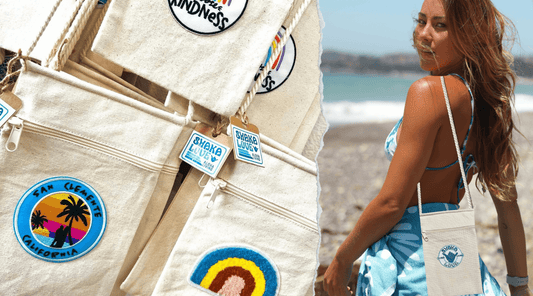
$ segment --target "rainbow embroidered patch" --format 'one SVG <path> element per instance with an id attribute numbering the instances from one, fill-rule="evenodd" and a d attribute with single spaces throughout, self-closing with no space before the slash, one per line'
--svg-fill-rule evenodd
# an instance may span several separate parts
<path id="1" fill-rule="evenodd" d="M 206 252 L 197 263 L 190 276 L 189 281 L 192 285 L 213 295 L 238 296 L 274 296 L 278 294 L 279 288 L 279 273 L 273 262 L 264 254 L 248 246 L 227 246 L 214 248 Z"/>
<path id="2" fill-rule="evenodd" d="M 19 201 L 14 214 L 14 228 L 15 234 L 22 248 L 36 258 L 51 262 L 64 262 L 76 259 L 90 252 L 99 242 L 105 230 L 107 217 L 104 204 L 98 193 L 88 184 L 80 180 L 69 177 L 54 177 L 42 181 L 34 185 L 26 191 Z"/>

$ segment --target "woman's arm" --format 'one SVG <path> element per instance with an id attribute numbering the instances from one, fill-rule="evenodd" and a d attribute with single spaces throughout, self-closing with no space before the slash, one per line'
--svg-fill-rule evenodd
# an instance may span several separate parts
<path id="1" fill-rule="evenodd" d="M 407 96 L 402 127 L 402 133 L 394 156 L 391 163 L 383 186 L 376 198 L 371 201 L 362 214 L 354 228 L 339 248 L 324 277 L 324 287 L 330 296 L 339 295 L 349 295 L 347 285 L 353 263 L 366 249 L 392 229 L 400 220 L 416 189 L 416 185 L 421 178 L 429 161 L 438 130 L 447 117 L 442 91 L 438 92 L 434 90 L 435 82 L 440 88 L 440 81 L 438 77 L 426 77 L 415 82 L 410 88 Z"/>
<path id="2" fill-rule="evenodd" d="M 498 226 L 503 250 L 505 258 L 508 275 L 514 277 L 524 277 L 528 276 L 526 254 L 526 246 L 524 229 L 517 200 L 517 194 L 516 189 L 514 186 L 510 192 L 509 201 L 503 201 L 491 194 L 498 216 Z M 525 287 L 516 287 L 509 285 L 509 288 L 512 293 Z M 523 295 L 532 295 L 532 293 Z"/>

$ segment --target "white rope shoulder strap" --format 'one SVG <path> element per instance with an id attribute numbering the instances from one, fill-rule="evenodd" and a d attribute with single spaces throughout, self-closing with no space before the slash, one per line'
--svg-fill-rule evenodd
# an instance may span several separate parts
<path id="1" fill-rule="evenodd" d="M 445 83 L 444 76 L 440 77 L 444 95 L 448 114 L 449 119 L 454 140 L 456 150 L 458 157 L 458 162 L 463 180 L 465 185 L 465 194 L 467 198 L 470 208 L 473 209 L 473 204 L 469 189 L 467 184 L 467 180 L 463 165 L 463 163 L 460 150 L 454 122 L 447 91 Z M 417 185 L 418 202 L 419 210 L 420 215 L 422 215 L 422 205 L 420 184 L 419 182 Z"/>

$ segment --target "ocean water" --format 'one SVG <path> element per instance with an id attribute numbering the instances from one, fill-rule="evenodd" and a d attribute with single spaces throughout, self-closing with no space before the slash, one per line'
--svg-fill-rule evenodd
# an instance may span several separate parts
<path id="1" fill-rule="evenodd" d="M 352 123 L 371 122 L 379 122 L 396 121 L 402 116 L 405 103 L 405 99 L 409 88 L 412 83 L 423 76 L 409 75 L 411 76 L 388 76 L 376 75 L 336 74 L 324 73 L 323 78 L 323 92 L 324 96 L 323 103 L 323 112 L 330 125 L 336 125 Z M 533 112 L 533 84 L 517 84 L 515 91 L 515 105 L 517 112 Z"/>

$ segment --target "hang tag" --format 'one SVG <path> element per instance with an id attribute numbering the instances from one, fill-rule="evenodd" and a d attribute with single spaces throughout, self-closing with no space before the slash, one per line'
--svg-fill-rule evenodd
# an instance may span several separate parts
<path id="1" fill-rule="evenodd" d="M 231 151 L 231 141 L 229 137 L 223 134 L 221 134 L 216 137 L 212 136 L 213 129 L 207 125 L 199 123 L 191 135 L 187 143 L 179 156 L 182 160 L 186 162 L 195 168 L 212 177 L 215 178 L 222 167 Z"/>
<path id="2" fill-rule="evenodd" d="M 258 127 L 252 124 L 244 125 L 241 120 L 234 116 L 230 117 L 230 123 L 233 142 L 234 152 L 235 159 L 245 162 L 264 167 L 259 133 Z"/>
<path id="3" fill-rule="evenodd" d="M 4 125 L 4 123 L 8 121 L 14 114 L 17 111 L 22 107 L 22 101 L 15 95 L 9 91 L 4 91 L 0 96 L 0 127 Z"/>

